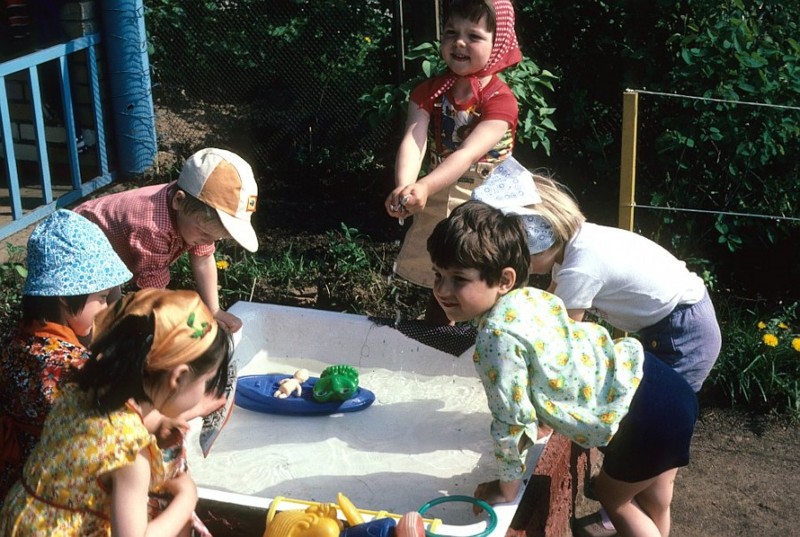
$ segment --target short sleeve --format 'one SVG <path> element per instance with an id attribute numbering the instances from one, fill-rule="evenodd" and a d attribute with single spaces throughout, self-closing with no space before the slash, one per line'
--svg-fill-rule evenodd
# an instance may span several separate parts
<path id="1" fill-rule="evenodd" d="M 603 282 L 596 278 L 588 274 L 569 269 L 558 272 L 554 277 L 556 284 L 554 292 L 563 302 L 567 309 L 590 309 L 593 305 L 594 300 L 603 287 Z"/>

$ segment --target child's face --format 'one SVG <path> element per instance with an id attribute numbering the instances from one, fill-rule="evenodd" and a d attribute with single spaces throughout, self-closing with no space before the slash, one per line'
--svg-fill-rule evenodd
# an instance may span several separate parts
<path id="1" fill-rule="evenodd" d="M 562 250 L 561 246 L 555 245 L 541 253 L 531 255 L 531 259 L 529 267 L 529 272 L 532 274 L 543 275 L 550 274 L 555 263 L 559 261 L 559 257 Z"/>
<path id="2" fill-rule="evenodd" d="M 107 301 L 109 294 L 109 290 L 105 290 L 98 292 L 89 294 L 84 307 L 77 314 L 72 314 L 67 311 L 65 315 L 66 324 L 70 327 L 77 336 L 84 337 L 89 335 L 92 329 L 95 316 L 107 308 Z"/>
<path id="3" fill-rule="evenodd" d="M 211 244 L 220 239 L 218 235 L 213 234 L 210 226 L 202 224 L 196 215 L 187 215 L 179 211 L 177 214 L 177 229 L 184 242 L 190 246 L 204 245 Z"/>
<path id="4" fill-rule="evenodd" d="M 445 25 L 441 43 L 440 52 L 443 59 L 453 73 L 462 76 L 470 75 L 476 73 L 485 67 L 490 57 L 492 51 L 494 34 L 487 29 L 486 16 L 482 17 L 478 23 L 473 22 L 468 19 L 455 16 L 452 16 Z"/>
<path id="5" fill-rule="evenodd" d="M 499 297 L 508 291 L 500 284 L 490 286 L 482 279 L 478 270 L 469 268 L 442 268 L 434 265 L 434 281 L 433 292 L 436 299 L 449 319 L 456 322 L 467 321 L 481 315 L 491 309 Z"/>
<path id="6" fill-rule="evenodd" d="M 183 375 L 172 387 L 173 391 L 158 408 L 162 414 L 171 418 L 178 418 L 183 414 L 191 410 L 197 406 L 205 396 L 207 389 L 207 382 L 215 376 L 216 370 L 212 369 L 204 374 L 195 377 L 188 367 Z"/>

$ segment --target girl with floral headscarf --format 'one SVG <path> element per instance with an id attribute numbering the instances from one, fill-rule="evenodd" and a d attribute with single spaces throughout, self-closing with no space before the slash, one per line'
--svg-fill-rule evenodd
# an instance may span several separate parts
<path id="1" fill-rule="evenodd" d="M 511 155 L 518 121 L 518 104 L 509 87 L 496 76 L 500 71 L 517 63 L 522 59 L 514 29 L 514 11 L 510 0 L 452 0 L 446 8 L 440 51 L 449 71 L 419 84 L 411 94 L 405 132 L 396 157 L 395 188 L 385 200 L 387 214 L 400 220 L 413 215 L 414 221 L 407 233 L 396 264 L 396 274 L 422 287 L 433 288 L 433 275 L 426 247 L 427 238 L 437 223 L 449 215 L 450 211 L 470 198 L 471 193 L 496 166 Z M 425 319 L 440 324 L 450 323 L 435 301 L 431 299 Z M 418 178 L 428 147 L 431 169 L 424 177 Z"/>
<path id="2" fill-rule="evenodd" d="M 163 419 L 178 420 L 200 404 L 207 395 L 221 396 L 227 383 L 231 352 L 230 338 L 195 291 L 144 289 L 127 295 L 97 316 L 90 358 L 66 383 L 44 423 L 42 436 L 28 459 L 20 480 L 12 487 L 0 512 L 0 536 L 54 535 L 183 535 L 191 526 L 197 498 L 196 486 L 188 472 L 170 474 L 156 435 Z M 148 515 L 148 491 L 169 494 L 169 504 L 151 520 Z"/>

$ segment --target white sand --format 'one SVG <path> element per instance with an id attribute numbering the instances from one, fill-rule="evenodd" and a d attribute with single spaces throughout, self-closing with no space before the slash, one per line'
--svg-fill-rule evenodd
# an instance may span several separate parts
<path id="1" fill-rule="evenodd" d="M 275 319 L 260 327 L 260 317 L 245 324 L 251 329 L 237 348 L 237 360 L 244 365 L 239 375 L 266 373 L 292 373 L 302 367 L 317 377 L 327 365 L 350 362 L 360 372 L 360 385 L 376 393 L 376 403 L 363 411 L 318 417 L 283 416 L 254 412 L 237 407 L 207 459 L 203 459 L 196 438 L 189 436 L 189 458 L 193 474 L 199 486 L 267 498 L 281 497 L 322 502 L 335 502 L 338 491 L 346 495 L 358 508 L 402 513 L 417 509 L 430 500 L 445 495 L 471 495 L 477 483 L 497 478 L 489 434 L 490 417 L 484 393 L 468 355 L 456 358 L 411 341 L 390 328 L 370 327 L 363 319 L 352 325 L 327 327 L 330 338 L 299 336 L 295 326 L 277 327 Z M 452 502 L 430 512 L 450 524 L 471 524 L 476 522 L 469 505 Z M 285 336 L 295 340 L 288 347 L 275 342 Z M 355 348 L 339 342 L 335 338 L 355 339 Z"/>

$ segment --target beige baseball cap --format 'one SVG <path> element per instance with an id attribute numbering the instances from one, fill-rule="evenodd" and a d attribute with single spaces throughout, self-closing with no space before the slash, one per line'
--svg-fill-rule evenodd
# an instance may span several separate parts
<path id="1" fill-rule="evenodd" d="M 205 148 L 191 155 L 185 162 L 177 182 L 178 187 L 209 206 L 215 208 L 224 227 L 237 242 L 249 251 L 254 252 L 258 249 L 258 241 L 251 223 L 251 217 L 257 208 L 258 189 L 251 166 L 236 154 L 226 150 L 215 148 Z"/>

